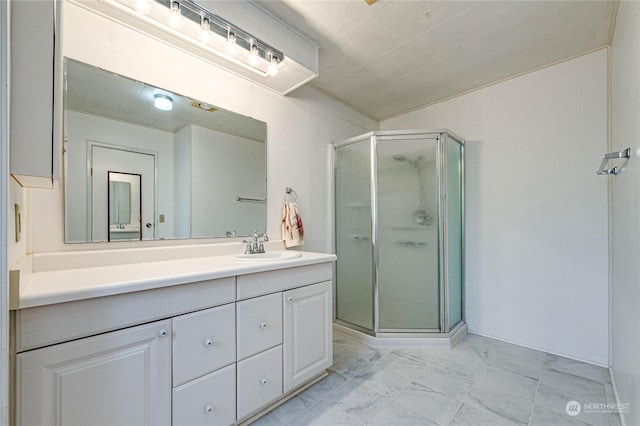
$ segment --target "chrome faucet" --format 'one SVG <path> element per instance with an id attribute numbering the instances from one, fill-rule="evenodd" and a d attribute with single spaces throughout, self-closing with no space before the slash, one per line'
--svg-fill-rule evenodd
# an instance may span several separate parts
<path id="1" fill-rule="evenodd" d="M 268 237 L 265 232 L 259 235 L 254 229 L 253 237 L 252 241 L 247 240 L 243 240 L 242 243 L 246 244 L 245 254 L 252 254 L 265 253 L 264 243 L 269 241 Z"/>

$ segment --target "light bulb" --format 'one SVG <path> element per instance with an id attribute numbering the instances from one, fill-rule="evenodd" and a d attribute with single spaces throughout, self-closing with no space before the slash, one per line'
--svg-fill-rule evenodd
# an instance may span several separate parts
<path id="1" fill-rule="evenodd" d="M 233 56 L 235 55 L 237 51 L 236 36 L 233 32 L 229 31 L 228 33 L 227 40 L 225 47 L 225 49 L 228 55 Z"/>
<path id="2" fill-rule="evenodd" d="M 276 57 L 272 55 L 271 58 L 270 62 L 267 69 L 267 72 L 269 76 L 275 76 L 277 75 L 279 71 L 278 66 L 278 61 Z"/>
<path id="3" fill-rule="evenodd" d="M 150 0 L 134 0 L 133 3 L 134 3 L 134 7 L 137 12 L 142 14 L 145 15 L 149 13 L 151 8 L 151 5 Z"/>
<path id="4" fill-rule="evenodd" d="M 248 63 L 253 67 L 257 67 L 260 57 L 259 55 L 259 51 L 257 45 L 253 44 L 252 44 L 248 59 Z"/>
<path id="5" fill-rule="evenodd" d="M 162 94 L 158 94 L 154 95 L 154 106 L 158 109 L 165 111 L 173 110 L 172 109 L 172 99 L 170 96 Z"/>
<path id="6" fill-rule="evenodd" d="M 178 2 L 171 2 L 170 8 L 168 12 L 167 11 L 167 16 L 168 22 L 171 27 L 175 29 L 180 29 L 183 24 L 183 17 L 180 10 L 180 6 Z"/>
<path id="7" fill-rule="evenodd" d="M 201 25 L 199 33 L 199 37 L 202 42 L 204 43 L 208 43 L 212 39 L 210 27 L 210 23 L 209 19 L 203 16 L 201 21 Z"/>

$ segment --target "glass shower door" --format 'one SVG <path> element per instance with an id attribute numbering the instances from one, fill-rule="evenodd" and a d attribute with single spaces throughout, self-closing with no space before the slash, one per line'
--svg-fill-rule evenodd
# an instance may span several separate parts
<path id="1" fill-rule="evenodd" d="M 370 137 L 359 141 L 345 145 L 336 148 L 335 198 L 336 253 L 338 258 L 336 266 L 336 318 L 340 320 L 373 331 L 373 314 L 371 216 L 371 148 Z"/>
<path id="2" fill-rule="evenodd" d="M 437 138 L 424 135 L 405 135 L 401 136 L 379 136 L 377 142 L 378 263 L 378 279 L 379 330 L 383 332 L 406 331 L 410 329 L 440 331 L 439 250 L 439 210 Z"/>
<path id="3" fill-rule="evenodd" d="M 463 146 L 448 135 L 445 140 L 447 153 L 446 160 L 447 221 L 447 257 L 448 327 L 451 328 L 462 319 L 463 308 L 462 303 L 463 281 L 463 174 Z"/>

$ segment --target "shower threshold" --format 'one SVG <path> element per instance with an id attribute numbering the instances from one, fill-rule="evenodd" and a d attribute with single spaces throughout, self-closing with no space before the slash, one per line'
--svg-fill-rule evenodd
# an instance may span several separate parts
<path id="1" fill-rule="evenodd" d="M 419 347 L 450 348 L 454 347 L 467 334 L 468 328 L 466 322 L 461 322 L 451 329 L 450 333 L 415 333 L 379 332 L 374 336 L 354 329 L 352 324 L 340 324 L 339 320 L 333 324 L 333 332 L 362 342 L 369 346 L 376 347 Z"/>

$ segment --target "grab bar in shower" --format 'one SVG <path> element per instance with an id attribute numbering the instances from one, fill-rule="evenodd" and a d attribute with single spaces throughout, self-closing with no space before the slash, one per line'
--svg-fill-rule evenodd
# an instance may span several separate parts
<path id="1" fill-rule="evenodd" d="M 621 151 L 616 152 L 608 153 L 604 155 L 602 161 L 596 175 L 607 175 L 611 174 L 616 175 L 619 173 L 619 169 L 617 166 L 610 169 L 605 169 L 606 166 L 609 160 L 612 159 L 622 158 L 629 159 L 631 155 L 631 147 Z"/>
<path id="2" fill-rule="evenodd" d="M 396 243 L 399 245 L 405 247 L 412 247 L 423 248 L 427 246 L 427 242 L 415 241 L 403 240 L 401 240 Z"/>

